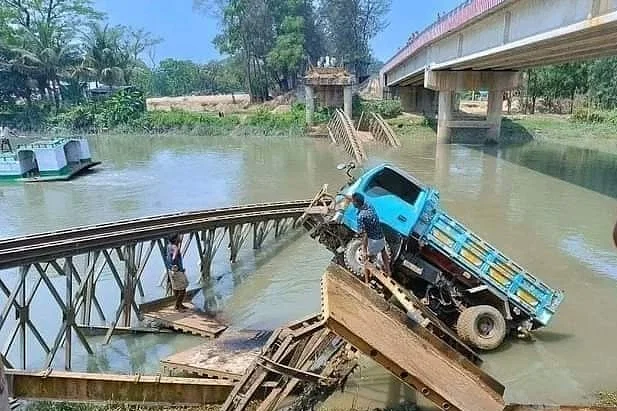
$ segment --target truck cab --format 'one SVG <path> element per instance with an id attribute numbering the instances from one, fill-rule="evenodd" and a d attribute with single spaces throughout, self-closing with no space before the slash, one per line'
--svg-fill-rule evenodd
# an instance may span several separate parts
<path id="1" fill-rule="evenodd" d="M 382 224 L 386 226 L 389 230 L 403 237 L 411 237 L 414 227 L 422 214 L 427 199 L 434 190 L 426 187 L 413 177 L 405 172 L 391 165 L 384 164 L 370 170 L 357 179 L 357 181 L 344 190 L 342 194 L 349 195 L 358 192 L 364 195 L 366 201 L 375 208 Z M 351 204 L 345 209 L 343 223 L 357 233 L 357 221 L 356 217 L 358 210 Z"/>

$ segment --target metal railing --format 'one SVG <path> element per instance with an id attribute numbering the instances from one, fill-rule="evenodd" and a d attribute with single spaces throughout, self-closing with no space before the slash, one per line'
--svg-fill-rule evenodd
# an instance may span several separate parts
<path id="1" fill-rule="evenodd" d="M 447 34 L 463 26 L 472 20 L 488 12 L 510 0 L 467 0 L 443 16 L 418 34 L 404 46 L 391 58 L 386 63 L 380 73 L 387 73 L 406 60 L 417 51 Z"/>

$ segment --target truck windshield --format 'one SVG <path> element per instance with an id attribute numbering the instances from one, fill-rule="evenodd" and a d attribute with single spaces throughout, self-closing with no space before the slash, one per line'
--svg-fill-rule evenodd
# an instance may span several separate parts
<path id="1" fill-rule="evenodd" d="M 366 190 L 374 195 L 382 195 L 391 194 L 412 205 L 414 205 L 422 190 L 412 182 L 389 168 L 385 168 L 377 174 L 369 183 Z"/>

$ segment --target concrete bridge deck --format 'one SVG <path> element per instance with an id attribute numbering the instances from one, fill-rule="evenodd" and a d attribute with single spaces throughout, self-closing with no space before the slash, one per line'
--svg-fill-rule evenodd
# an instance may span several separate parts
<path id="1" fill-rule="evenodd" d="M 381 70 L 381 85 L 395 90 L 400 96 L 404 111 L 422 112 L 431 116 L 438 111 L 438 138 L 440 142 L 450 142 L 452 131 L 461 125 L 452 122 L 452 93 L 461 90 L 489 90 L 489 104 L 486 122 L 467 126 L 471 128 L 486 129 L 487 138 L 499 140 L 503 92 L 518 87 L 520 83 L 519 71 L 527 68 L 607 56 L 617 55 L 614 45 L 617 38 L 617 0 L 468 0 L 413 38 L 389 60 Z"/>

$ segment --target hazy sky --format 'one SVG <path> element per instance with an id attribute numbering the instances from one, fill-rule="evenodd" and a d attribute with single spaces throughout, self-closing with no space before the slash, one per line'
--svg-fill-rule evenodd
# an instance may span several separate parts
<path id="1" fill-rule="evenodd" d="M 216 20 L 196 13 L 192 10 L 192 0 L 95 0 L 97 7 L 107 13 L 110 23 L 115 24 L 129 25 L 137 28 L 142 27 L 165 40 L 157 47 L 156 60 L 172 57 L 178 59 L 191 59 L 201 63 L 219 57 L 218 53 L 212 44 L 212 40 L 217 33 L 218 29 Z M 392 9 L 387 18 L 390 24 L 373 42 L 375 54 L 380 60 L 387 60 L 406 40 L 412 32 L 422 29 L 436 19 L 437 13 L 447 11 L 459 4 L 462 0 L 393 0 Z"/>

